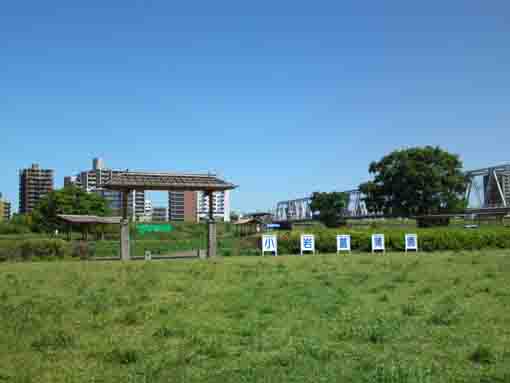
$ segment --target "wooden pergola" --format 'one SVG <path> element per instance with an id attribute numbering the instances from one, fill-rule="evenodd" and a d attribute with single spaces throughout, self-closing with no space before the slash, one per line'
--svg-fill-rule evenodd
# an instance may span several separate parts
<path id="1" fill-rule="evenodd" d="M 122 192 L 122 210 L 121 233 L 121 258 L 124 260 L 130 260 L 130 240 L 128 206 L 128 196 L 131 191 L 203 191 L 208 196 L 209 202 L 208 245 L 207 256 L 212 257 L 216 255 L 216 224 L 214 220 L 213 197 L 213 193 L 235 189 L 238 186 L 220 179 L 214 175 L 196 174 L 160 173 L 134 172 L 124 172 L 114 176 L 107 182 L 102 185 L 106 189 Z"/>
<path id="2" fill-rule="evenodd" d="M 121 223 L 121 217 L 102 217 L 91 215 L 68 215 L 62 214 L 57 216 L 71 227 L 76 226 L 80 227 L 83 235 L 83 239 L 88 239 L 89 228 L 94 225 L 98 225 L 102 227 L 101 240 L 104 236 L 104 225 L 117 225 Z M 68 232 L 68 238 L 70 239 L 71 232 Z"/>

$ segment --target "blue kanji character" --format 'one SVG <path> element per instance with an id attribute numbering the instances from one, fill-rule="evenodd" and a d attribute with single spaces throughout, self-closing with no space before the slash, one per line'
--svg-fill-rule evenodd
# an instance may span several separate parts
<path id="1" fill-rule="evenodd" d="M 275 246 L 273 238 L 267 238 L 265 242 L 265 248 L 268 249 L 274 249 L 275 247 Z"/>

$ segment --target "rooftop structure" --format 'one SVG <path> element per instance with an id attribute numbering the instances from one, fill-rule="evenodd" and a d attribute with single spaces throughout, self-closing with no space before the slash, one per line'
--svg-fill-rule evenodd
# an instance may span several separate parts
<path id="1" fill-rule="evenodd" d="M 103 184 L 105 188 L 113 190 L 143 190 L 166 191 L 198 191 L 215 192 L 233 189 L 237 186 L 220 179 L 214 175 L 194 174 L 158 173 L 126 172 L 114 174 L 112 178 Z"/>
<path id="2" fill-rule="evenodd" d="M 121 220 L 121 217 L 102 217 L 91 215 L 59 215 L 57 216 L 67 223 L 74 224 L 120 224 Z"/>

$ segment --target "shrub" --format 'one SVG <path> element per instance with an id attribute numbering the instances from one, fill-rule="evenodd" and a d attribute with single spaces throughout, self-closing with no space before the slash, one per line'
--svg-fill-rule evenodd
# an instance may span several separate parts
<path id="1" fill-rule="evenodd" d="M 56 258 L 61 258 L 71 253 L 69 244 L 65 241 L 58 239 L 28 239 L 20 241 L 0 240 L 0 260 L 30 260 L 35 257 L 44 260 L 48 260 Z"/>
<path id="2" fill-rule="evenodd" d="M 29 226 L 15 223 L 5 222 L 0 222 L 0 235 L 13 235 L 28 234 L 31 232 Z"/>
<path id="3" fill-rule="evenodd" d="M 72 252 L 72 256 L 74 257 L 78 257 L 81 259 L 87 259 L 92 257 L 96 255 L 96 247 L 95 243 L 91 242 L 83 241 L 78 241 L 73 244 Z"/>

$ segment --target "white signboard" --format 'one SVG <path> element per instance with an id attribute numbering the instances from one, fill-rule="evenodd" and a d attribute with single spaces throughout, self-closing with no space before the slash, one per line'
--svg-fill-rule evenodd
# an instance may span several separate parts
<path id="1" fill-rule="evenodd" d="M 418 238 L 417 234 L 406 234 L 405 237 L 405 250 L 406 252 L 410 250 L 417 251 L 418 251 Z"/>
<path id="2" fill-rule="evenodd" d="M 304 252 L 312 252 L 315 256 L 315 239 L 314 235 L 304 234 L 302 235 L 301 236 L 301 254 L 302 256 Z"/>
<path id="3" fill-rule="evenodd" d="M 264 256 L 264 253 L 268 252 L 272 253 L 276 256 L 278 255 L 277 248 L 277 236 L 275 235 L 263 235 L 262 238 L 262 256 Z"/>
<path id="4" fill-rule="evenodd" d="M 351 250 L 351 236 L 349 235 L 338 235 L 337 238 L 337 253 L 344 252 L 350 252 Z"/>
<path id="5" fill-rule="evenodd" d="M 372 237 L 372 252 L 380 251 L 385 252 L 385 238 L 384 234 L 373 234 Z"/>

